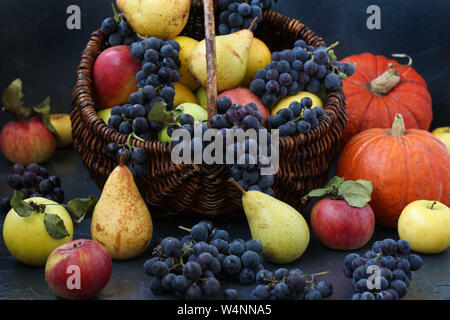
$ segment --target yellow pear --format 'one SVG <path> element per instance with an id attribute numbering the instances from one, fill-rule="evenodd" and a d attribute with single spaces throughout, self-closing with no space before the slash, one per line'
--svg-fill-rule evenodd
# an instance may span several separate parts
<path id="1" fill-rule="evenodd" d="M 175 83 L 175 95 L 173 104 L 175 108 L 176 107 L 184 103 L 191 103 L 198 104 L 198 102 L 196 96 L 185 86 L 180 83 Z"/>
<path id="2" fill-rule="evenodd" d="M 243 193 L 242 201 L 244 210 L 248 221 L 251 233 L 253 239 L 259 240 L 263 246 L 263 255 L 265 259 L 271 262 L 279 264 L 287 264 L 299 258 L 304 252 L 309 244 L 310 234 L 307 222 L 299 212 L 289 205 L 277 199 L 259 191 L 244 191 L 234 180 L 233 182 Z"/>
<path id="3" fill-rule="evenodd" d="M 183 36 L 177 36 L 174 40 L 178 42 L 180 46 L 179 58 L 181 62 L 181 65 L 179 69 L 180 77 L 179 83 L 181 83 L 192 91 L 196 91 L 200 86 L 199 82 L 191 75 L 188 68 L 190 55 L 197 45 L 198 45 L 199 41 L 189 37 Z"/>
<path id="4" fill-rule="evenodd" d="M 91 231 L 92 239 L 104 245 L 113 259 L 120 260 L 126 260 L 131 259 L 139 255 L 145 251 L 149 245 L 152 237 L 153 227 L 151 216 L 149 211 L 139 192 L 131 172 L 123 163 L 123 158 L 120 165 L 116 167 L 110 175 L 103 189 L 102 194 L 94 210 L 91 225 Z"/>
<path id="5" fill-rule="evenodd" d="M 260 69 L 264 69 L 267 65 L 271 63 L 271 54 L 270 50 L 264 42 L 257 38 L 254 38 L 251 45 L 249 53 L 248 62 L 246 73 L 246 75 L 242 84 L 244 86 L 249 87 L 254 78 L 255 73 Z"/>
<path id="6" fill-rule="evenodd" d="M 227 35 L 216 37 L 217 69 L 217 81 L 218 91 L 220 92 L 234 88 L 240 85 L 246 74 L 249 53 L 253 38 L 253 33 L 249 30 L 246 29 Z M 201 83 L 204 88 L 207 84 L 206 41 L 202 40 L 193 51 L 189 59 L 189 70 Z"/>
<path id="7" fill-rule="evenodd" d="M 189 0 L 117 0 L 118 7 L 125 16 L 132 27 L 138 34 L 148 37 L 157 37 L 166 40 L 175 37 L 180 34 L 188 21 L 191 1 Z"/>

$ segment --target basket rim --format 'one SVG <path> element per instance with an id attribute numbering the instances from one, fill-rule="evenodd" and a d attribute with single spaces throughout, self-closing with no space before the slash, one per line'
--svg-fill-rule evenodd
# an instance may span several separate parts
<path id="1" fill-rule="evenodd" d="M 95 133 L 108 142 L 119 142 L 124 143 L 127 141 L 128 135 L 121 133 L 117 130 L 110 127 L 101 119 L 97 112 L 92 85 L 92 77 L 88 79 L 89 85 L 83 87 L 83 96 L 85 99 L 81 105 L 77 101 L 78 97 L 76 94 L 80 80 L 86 80 L 86 68 L 82 66 L 83 58 L 88 57 L 88 70 L 92 74 L 95 61 L 99 54 L 105 50 L 105 46 L 106 34 L 101 28 L 91 33 L 88 43 L 82 53 L 82 57 L 76 72 L 77 77 L 72 98 L 72 112 L 78 107 L 83 121 L 91 126 Z M 318 140 L 326 134 L 331 128 L 333 121 L 327 121 L 323 119 L 330 113 L 329 107 L 332 106 L 333 96 L 345 104 L 343 88 L 328 93 L 326 100 L 322 105 L 326 115 L 320 121 L 319 125 L 315 128 L 310 130 L 307 134 L 297 133 L 295 135 L 284 137 L 279 137 L 281 146 L 283 141 L 287 144 L 294 143 L 294 138 L 300 138 L 301 145 L 310 141 L 314 141 Z M 307 29 L 311 31 L 313 35 L 317 37 L 316 46 L 326 44 L 321 37 L 316 35 L 313 31 L 298 20 L 284 15 L 278 12 L 267 10 L 264 14 L 263 21 L 270 18 L 280 20 L 281 25 L 285 24 L 291 27 L 300 26 L 299 30 Z M 147 140 L 143 142 L 132 137 L 130 144 L 135 147 L 142 147 L 148 150 L 162 150 L 170 153 L 172 148 L 170 143 L 152 140 Z M 98 40 L 98 37 L 102 43 L 101 47 L 95 46 Z M 322 134 L 315 135 L 315 131 L 322 131 Z M 193 166 L 188 164 L 176 165 L 178 166 Z M 97 47 L 93 51 L 92 47 Z"/>

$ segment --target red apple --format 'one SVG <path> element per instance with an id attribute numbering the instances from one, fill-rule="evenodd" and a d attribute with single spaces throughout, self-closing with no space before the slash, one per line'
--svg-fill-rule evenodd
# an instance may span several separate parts
<path id="1" fill-rule="evenodd" d="M 120 45 L 108 49 L 102 52 L 97 58 L 94 64 L 93 73 L 93 78 L 94 92 L 96 104 L 99 109 L 105 109 L 124 104 L 128 102 L 130 94 L 137 91 L 137 85 L 136 74 L 141 68 L 140 62 L 133 57 L 130 52 L 130 47 L 125 45 Z"/>
<path id="2" fill-rule="evenodd" d="M 7 123 L 0 132 L 0 149 L 8 160 L 12 162 L 27 165 L 33 163 L 41 163 L 49 159 L 55 151 L 56 145 L 56 138 L 47 128 L 39 118 L 33 118 L 28 121 L 12 121 Z"/>
<path id="3" fill-rule="evenodd" d="M 47 260 L 45 270 L 46 280 L 56 295 L 66 299 L 75 300 L 89 299 L 99 293 L 105 287 L 109 280 L 112 272 L 112 261 L 110 256 L 106 249 L 100 244 L 92 240 L 84 239 L 78 239 L 64 244 L 55 249 L 50 255 Z"/>
<path id="4" fill-rule="evenodd" d="M 314 232 L 322 243 L 329 248 L 341 250 L 353 250 L 361 248 L 369 241 L 373 234 L 375 225 L 375 218 L 372 208 L 368 204 L 361 208 L 353 207 L 348 204 L 345 200 L 333 200 L 328 198 L 324 198 L 315 204 L 311 213 L 311 225 Z"/>
<path id="5" fill-rule="evenodd" d="M 262 114 L 264 120 L 271 115 L 267 107 L 265 107 L 259 97 L 255 95 L 252 91 L 246 88 L 236 88 L 220 93 L 219 98 L 226 96 L 230 98 L 233 103 L 237 103 L 241 105 L 245 105 L 252 102 L 258 106 L 258 111 Z"/>

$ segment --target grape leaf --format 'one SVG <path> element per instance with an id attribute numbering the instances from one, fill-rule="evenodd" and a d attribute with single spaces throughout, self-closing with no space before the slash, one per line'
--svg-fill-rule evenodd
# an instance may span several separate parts
<path id="1" fill-rule="evenodd" d="M 54 238 L 55 239 L 61 239 L 66 237 L 70 235 L 67 230 L 64 224 L 64 222 L 58 215 L 54 214 L 45 214 L 44 219 L 44 224 L 46 229 L 50 236 Z"/>
<path id="2" fill-rule="evenodd" d="M 10 202 L 11 206 L 20 217 L 26 217 L 30 216 L 35 213 L 30 203 L 23 201 L 23 193 L 19 191 L 15 190 L 14 195 L 11 201 Z"/>
<path id="3" fill-rule="evenodd" d="M 156 103 L 155 103 L 149 113 L 148 118 L 151 121 L 153 121 L 165 123 L 167 111 L 166 108 L 166 104 L 163 102 L 158 102 Z"/>
<path id="4" fill-rule="evenodd" d="M 31 109 L 23 106 L 22 98 L 24 97 L 22 90 L 22 81 L 19 79 L 17 79 L 12 82 L 4 92 L 2 96 L 3 109 L 17 115 L 22 115 L 28 118 L 31 112 Z"/>
<path id="5" fill-rule="evenodd" d="M 91 217 L 96 205 L 98 201 L 96 197 L 92 195 L 84 199 L 82 198 L 70 200 L 67 205 L 65 205 L 66 210 L 75 218 L 74 222 L 78 224 L 83 220 Z"/>
<path id="6" fill-rule="evenodd" d="M 363 181 L 360 180 L 356 181 L 346 181 L 341 184 L 338 189 L 338 194 L 346 200 L 349 205 L 354 207 L 361 208 L 367 205 L 367 204 L 371 199 L 372 187 L 372 183 L 368 181 Z"/>

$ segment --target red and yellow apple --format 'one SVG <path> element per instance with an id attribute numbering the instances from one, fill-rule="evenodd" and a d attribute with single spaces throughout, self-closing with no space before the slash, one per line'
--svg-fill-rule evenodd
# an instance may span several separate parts
<path id="1" fill-rule="evenodd" d="M 363 247 L 370 239 L 374 233 L 375 223 L 375 218 L 373 210 L 368 204 L 361 208 L 353 207 L 348 204 L 346 200 L 333 200 L 328 198 L 324 198 L 315 204 L 311 213 L 311 225 L 314 232 L 322 243 L 329 248 L 340 250 L 354 250 Z"/>
<path id="2" fill-rule="evenodd" d="M 432 133 L 433 135 L 440 140 L 446 145 L 448 152 L 450 152 L 450 127 L 443 127 L 433 130 Z"/>
<path id="3" fill-rule="evenodd" d="M 136 74 L 141 68 L 141 63 L 131 55 L 129 46 L 123 45 L 119 45 L 105 50 L 98 56 L 94 64 L 93 71 L 93 85 L 96 104 L 99 109 L 104 109 L 111 108 L 118 105 L 122 105 L 128 102 L 129 97 L 132 93 L 137 91 L 137 85 Z"/>
<path id="4" fill-rule="evenodd" d="M 418 200 L 407 205 L 403 210 L 398 221 L 398 229 L 399 237 L 408 241 L 413 251 L 428 254 L 433 254 L 440 253 L 447 249 L 450 245 L 450 209 L 442 203 L 436 201 Z"/>
<path id="5" fill-rule="evenodd" d="M 233 103 L 237 103 L 241 105 L 245 105 L 249 103 L 255 103 L 258 107 L 258 111 L 262 115 L 264 120 L 271 115 L 267 107 L 265 107 L 259 97 L 254 94 L 249 89 L 245 88 L 236 88 L 220 93 L 219 98 L 226 96 L 230 98 Z"/>
<path id="6" fill-rule="evenodd" d="M 75 300 L 79 300 L 88 299 L 98 294 L 107 284 L 110 278 L 112 271 L 112 260 L 107 250 L 99 243 L 92 240 L 84 239 L 79 239 L 62 245 L 55 249 L 48 258 L 45 268 L 45 276 L 48 283 L 56 295 L 66 299 Z"/>
<path id="7" fill-rule="evenodd" d="M 0 133 L 0 148 L 7 159 L 12 162 L 27 165 L 33 163 L 40 163 L 44 162 L 50 158 L 54 152 L 56 147 L 56 138 L 47 128 L 39 118 L 33 118 L 28 121 L 10 121 L 4 126 Z"/>

